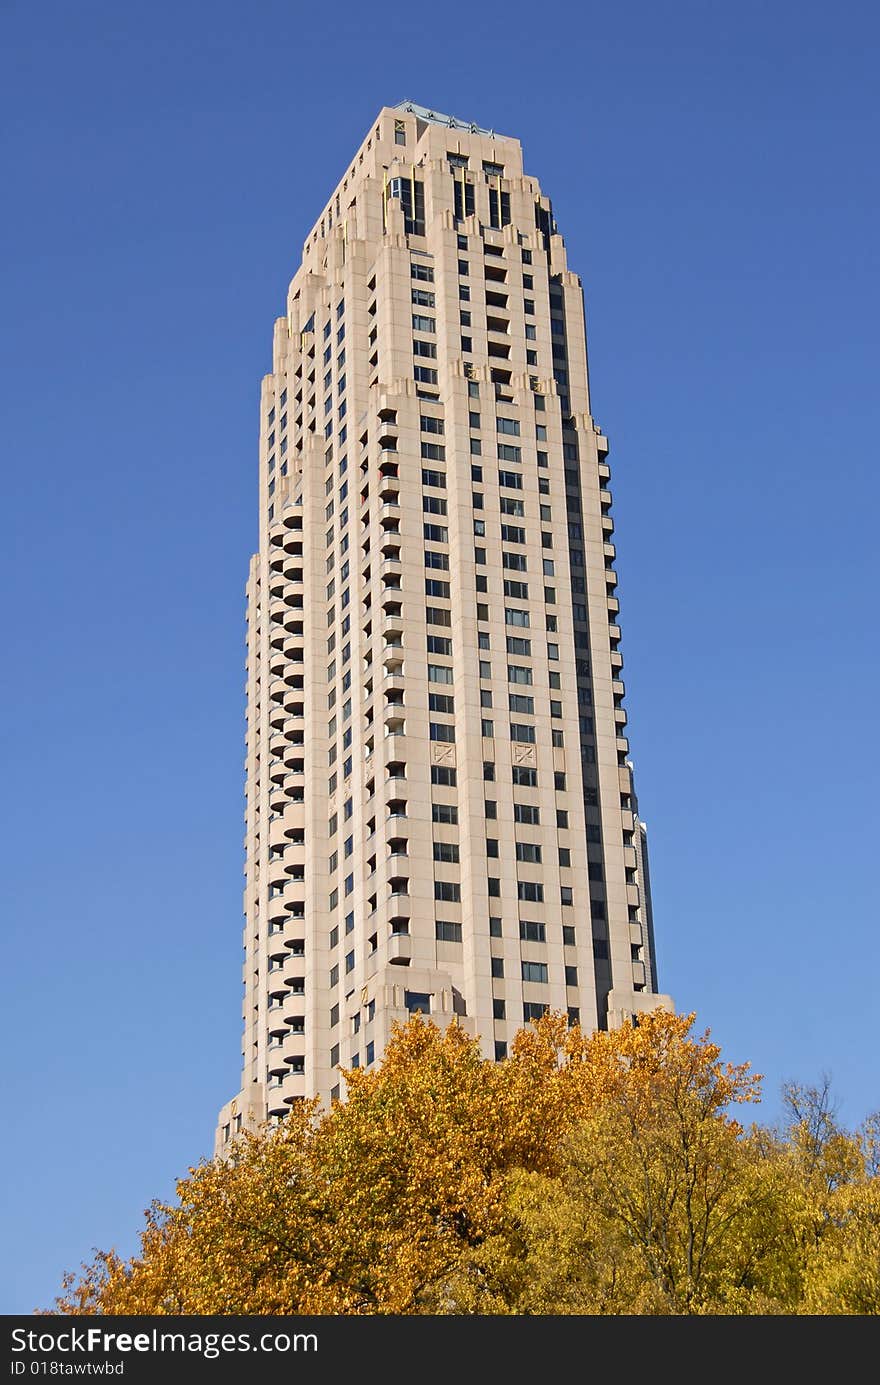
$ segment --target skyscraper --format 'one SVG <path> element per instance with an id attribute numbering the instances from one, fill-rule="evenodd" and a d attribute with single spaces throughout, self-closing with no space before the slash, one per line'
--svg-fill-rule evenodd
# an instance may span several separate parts
<path id="1" fill-rule="evenodd" d="M 394 1022 L 419 1009 L 443 1027 L 454 1019 L 479 1036 L 486 1057 L 501 1059 L 517 1029 L 549 1007 L 590 1028 L 616 1024 L 659 1004 L 643 828 L 637 816 L 627 738 L 607 442 L 591 415 L 581 281 L 569 268 L 548 197 L 523 167 L 519 141 L 407 103 L 382 110 L 311 232 L 274 333 L 272 372 L 263 379 L 260 409 L 260 542 L 248 578 L 246 860 L 242 1090 L 220 1113 L 217 1149 L 241 1128 L 281 1118 L 299 1098 L 345 1095 L 339 1068 L 378 1063 Z"/>

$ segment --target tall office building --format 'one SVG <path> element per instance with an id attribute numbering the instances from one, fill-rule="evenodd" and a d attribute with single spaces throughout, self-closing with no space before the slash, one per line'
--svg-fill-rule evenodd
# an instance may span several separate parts
<path id="1" fill-rule="evenodd" d="M 248 579 L 246 862 L 242 1090 L 219 1115 L 217 1150 L 240 1128 L 280 1119 L 300 1097 L 345 1095 L 339 1068 L 378 1063 L 394 1022 L 419 1009 L 443 1027 L 455 1020 L 479 1037 L 485 1056 L 502 1059 L 516 1030 L 550 1006 L 589 1028 L 617 1024 L 658 1003 L 645 851 L 628 756 L 607 442 L 591 415 L 581 281 L 570 269 L 547 195 L 523 168 L 519 141 L 407 103 L 383 109 L 310 233 L 274 335 L 272 372 L 263 379 L 260 409 L 260 541 Z"/>

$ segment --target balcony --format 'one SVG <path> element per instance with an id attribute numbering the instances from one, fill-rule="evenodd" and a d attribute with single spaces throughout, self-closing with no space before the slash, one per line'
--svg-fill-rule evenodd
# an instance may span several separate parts
<path id="1" fill-rule="evenodd" d="M 388 960 L 390 964 L 406 966 L 410 964 L 412 956 L 412 937 L 407 933 L 396 932 L 392 934 L 388 940 Z"/>
<path id="2" fill-rule="evenodd" d="M 298 951 L 301 961 L 305 940 L 305 919 L 301 917 L 293 919 L 288 915 L 283 923 L 281 936 L 283 945 L 291 951 Z"/>
<path id="3" fill-rule="evenodd" d="M 270 860 L 268 864 L 268 883 L 270 892 L 275 891 L 276 893 L 273 897 L 273 902 L 278 896 L 279 891 L 283 893 L 287 880 L 282 859 L 278 859 Z"/>
<path id="4" fill-rule="evenodd" d="M 408 920 L 411 915 L 411 899 L 407 889 L 392 889 L 387 900 L 387 906 L 392 926 L 395 919 Z"/>
<path id="5" fill-rule="evenodd" d="M 305 1044 L 304 1033 L 287 1033 L 282 1042 L 280 1053 L 284 1062 L 290 1064 L 303 1059 Z"/>
<path id="6" fill-rule="evenodd" d="M 288 1023 L 304 1019 L 306 1007 L 305 992 L 294 994 L 288 991 L 283 996 L 280 1011 L 281 1017 Z"/>
<path id="7" fill-rule="evenodd" d="M 383 688 L 387 701 L 393 695 L 398 695 L 402 698 L 404 694 L 406 685 L 404 679 L 400 673 L 387 673 L 383 680 Z"/>
<path id="8" fill-rule="evenodd" d="M 398 851 L 390 854 L 386 859 L 386 867 L 390 877 L 398 876 L 409 872 L 410 860 L 407 853 Z"/>

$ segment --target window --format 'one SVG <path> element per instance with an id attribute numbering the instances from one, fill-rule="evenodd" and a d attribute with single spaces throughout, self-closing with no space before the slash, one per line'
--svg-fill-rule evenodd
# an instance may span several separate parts
<path id="1" fill-rule="evenodd" d="M 523 1015 L 525 1023 L 539 1020 L 547 1011 L 548 1007 L 545 1003 L 529 1002 L 523 1003 Z"/>
<path id="2" fill-rule="evenodd" d="M 420 416 L 420 426 L 422 432 L 437 434 L 444 434 L 444 422 L 442 418 L 430 416 Z"/>
<path id="3" fill-rule="evenodd" d="M 536 743 L 536 731 L 534 726 L 525 724 L 512 722 L 510 725 L 510 740 L 517 742 L 531 744 Z"/>
<path id="4" fill-rule="evenodd" d="M 437 940 L 446 942 L 457 943 L 462 943 L 462 927 L 461 923 L 450 921 L 437 920 L 435 923 L 435 935 Z"/>
<path id="5" fill-rule="evenodd" d="M 426 609 L 426 623 L 441 626 L 451 626 L 451 612 L 448 610 L 428 606 Z"/>
<path id="6" fill-rule="evenodd" d="M 435 343 L 416 339 L 413 343 L 413 355 L 418 356 L 432 358 L 437 358 L 437 348 Z"/>
<path id="7" fill-rule="evenodd" d="M 455 742 L 455 726 L 448 724 L 442 724 L 430 721 L 429 726 L 430 741 Z"/>
<path id="8" fill-rule="evenodd" d="M 447 503 L 442 497 L 427 496 L 423 496 L 423 512 L 441 515 L 447 515 Z"/>
<path id="9" fill-rule="evenodd" d="M 428 993 L 423 993 L 406 990 L 404 994 L 405 1007 L 410 1014 L 417 1013 L 430 1014 L 431 1010 L 431 995 Z"/>
<path id="10" fill-rule="evenodd" d="M 425 581 L 425 589 L 426 595 L 445 599 L 449 599 L 450 595 L 450 583 L 437 579 L 427 578 Z"/>
<path id="11" fill-rule="evenodd" d="M 512 783 L 521 787 L 538 787 L 538 775 L 536 769 L 518 765 L 512 767 Z"/>
<path id="12" fill-rule="evenodd" d="M 566 777 L 564 772 L 556 771 L 554 774 L 554 786 L 556 790 L 561 791 L 565 790 L 566 786 Z"/>
<path id="13" fill-rule="evenodd" d="M 499 856 L 499 843 L 497 838 L 486 838 L 486 850 L 487 858 L 493 858 L 497 859 Z"/>
<path id="14" fill-rule="evenodd" d="M 503 958 L 499 957 L 491 957 L 490 961 L 491 975 L 494 978 L 503 978 L 504 974 L 504 965 Z"/>
<path id="15" fill-rule="evenodd" d="M 548 979 L 547 967 L 546 963 L 522 961 L 521 965 L 523 981 L 546 984 Z"/>
<path id="16" fill-rule="evenodd" d="M 546 942 L 546 930 L 544 922 L 533 922 L 521 920 L 519 924 L 519 932 L 521 940 L 542 943 Z"/>
<path id="17" fill-rule="evenodd" d="M 484 781 L 494 781 L 495 775 L 495 767 L 494 762 L 483 762 L 483 777 Z"/>
<path id="18" fill-rule="evenodd" d="M 427 635 L 427 652 L 452 657 L 452 642 L 449 638 L 432 635 Z M 444 680 L 438 679 L 435 681 L 442 681 Z"/>
<path id="19" fill-rule="evenodd" d="M 434 293 L 427 290 L 413 288 L 411 297 L 414 304 L 433 308 L 435 305 L 435 298 Z"/>
<path id="20" fill-rule="evenodd" d="M 505 623 L 512 626 L 527 627 L 530 625 L 529 612 L 526 610 L 511 608 L 505 608 Z"/>
<path id="21" fill-rule="evenodd" d="M 520 425 L 518 421 L 514 419 L 498 417 L 496 422 L 497 433 L 520 436 Z"/>
<path id="22" fill-rule="evenodd" d="M 459 862 L 459 847 L 456 843 L 433 842 L 433 860 L 438 861 L 457 863 Z"/>
<path id="23" fill-rule="evenodd" d="M 528 584 L 514 580 L 504 579 L 504 595 L 510 598 L 528 600 Z"/>
<path id="24" fill-rule="evenodd" d="M 539 808 L 533 805 L 518 804 L 514 803 L 514 821 L 531 825 L 539 825 L 540 821 L 540 812 Z"/>
<path id="25" fill-rule="evenodd" d="M 522 450 L 520 446 L 514 446 L 506 444 L 498 444 L 497 449 L 498 460 L 520 463 Z"/>
<path id="26" fill-rule="evenodd" d="M 502 550 L 502 567 L 514 571 L 527 571 L 527 560 L 526 555 L 511 553 Z"/>
<path id="27" fill-rule="evenodd" d="M 518 881 L 517 885 L 518 899 L 533 902 L 543 902 L 544 895 L 543 890 L 543 886 L 541 883 L 528 881 Z"/>
<path id="28" fill-rule="evenodd" d="M 519 474 L 510 472 L 505 470 L 499 470 L 498 474 L 499 486 L 504 487 L 521 490 L 523 486 L 522 478 Z"/>
<path id="29" fill-rule="evenodd" d="M 523 501 L 514 497 L 501 496 L 499 501 L 500 507 L 500 513 L 524 518 L 525 513 L 525 509 Z"/>
<path id="30" fill-rule="evenodd" d="M 493 1018 L 497 1020 L 503 1020 L 505 1017 L 505 1001 L 502 999 L 493 999 Z"/>
<path id="31" fill-rule="evenodd" d="M 442 526 L 426 523 L 423 526 L 423 536 L 426 541 L 433 542 L 440 542 L 444 543 L 448 542 L 448 529 Z"/>
<path id="32" fill-rule="evenodd" d="M 451 667 L 428 664 L 428 681 L 436 683 L 449 684 L 453 684 L 453 671 Z"/>
<path id="33" fill-rule="evenodd" d="M 507 665 L 508 682 L 520 684 L 531 685 L 533 680 L 531 670 L 528 666 L 514 665 Z"/>
<path id="34" fill-rule="evenodd" d="M 525 638 L 508 636 L 506 639 L 507 653 L 530 657 L 531 655 L 531 641 Z"/>
<path id="35" fill-rule="evenodd" d="M 501 537 L 503 542 L 512 542 L 522 544 L 526 543 L 526 531 L 523 527 L 507 524 L 501 524 Z"/>
<path id="36" fill-rule="evenodd" d="M 431 784 L 440 785 L 450 787 L 455 787 L 457 783 L 457 779 L 456 770 L 447 766 L 437 765 L 431 765 Z"/>
<path id="37" fill-rule="evenodd" d="M 445 713 L 446 714 L 454 714 L 454 698 L 448 695 L 436 693 L 429 693 L 429 711 Z"/>
<path id="38" fill-rule="evenodd" d="M 427 265 L 416 262 L 411 262 L 411 279 L 432 282 L 434 281 L 434 275 L 433 268 Z"/>
<path id="39" fill-rule="evenodd" d="M 516 842 L 515 846 L 516 860 L 524 862 L 541 863 L 541 847 L 533 843 L 528 843 Z"/>
<path id="40" fill-rule="evenodd" d="M 425 567 L 429 568 L 445 570 L 449 570 L 449 558 L 447 554 L 432 550 L 426 550 L 424 555 Z"/>
<path id="41" fill-rule="evenodd" d="M 447 804 L 432 804 L 432 821 L 436 822 L 454 824 L 458 824 L 458 811 L 456 806 Z"/>
<path id="42" fill-rule="evenodd" d="M 573 903 L 573 891 L 571 886 L 560 886 L 560 901 L 563 906 L 571 906 Z"/>
<path id="43" fill-rule="evenodd" d="M 447 881 L 434 881 L 434 899 L 449 902 L 460 902 L 461 894 L 461 888 L 459 883 Z"/>

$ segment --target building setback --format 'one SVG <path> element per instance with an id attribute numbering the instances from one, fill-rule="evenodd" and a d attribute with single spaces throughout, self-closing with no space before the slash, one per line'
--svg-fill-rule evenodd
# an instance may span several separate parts
<path id="1" fill-rule="evenodd" d="M 219 1116 L 217 1151 L 240 1129 L 278 1121 L 299 1098 L 344 1096 L 340 1069 L 378 1063 L 394 1023 L 420 1009 L 442 1027 L 455 1020 L 477 1036 L 487 1058 L 502 1059 L 516 1030 L 549 1007 L 587 1028 L 615 1026 L 670 999 L 657 993 L 644 826 L 638 819 L 627 740 L 607 441 L 591 416 L 581 280 L 569 270 L 548 197 L 523 169 L 520 142 L 408 103 L 382 110 L 308 239 L 274 335 L 272 372 L 263 379 L 260 409 L 260 541 L 248 578 L 246 858 L 242 1088 Z"/>

